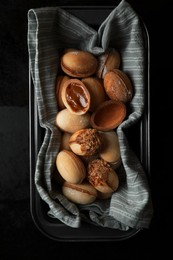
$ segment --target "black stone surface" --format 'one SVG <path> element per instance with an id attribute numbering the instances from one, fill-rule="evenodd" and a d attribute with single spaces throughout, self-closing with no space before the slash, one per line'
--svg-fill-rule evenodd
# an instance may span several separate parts
<path id="1" fill-rule="evenodd" d="M 84 1 L 22 0 L 0 0 L 0 7 L 0 260 L 10 259 L 57 259 L 61 257 L 79 259 L 101 259 L 112 255 L 114 259 L 153 259 L 157 254 L 165 259 L 169 259 L 167 254 L 172 253 L 169 237 L 172 233 L 172 166 L 172 112 L 172 41 L 171 37 L 172 31 L 172 17 L 171 0 L 153 2 L 146 0 L 129 0 L 129 2 L 144 20 L 149 33 L 151 49 L 150 54 L 151 58 L 150 62 L 151 114 L 151 188 L 154 206 L 154 216 L 150 228 L 141 232 L 127 241 L 101 243 L 91 242 L 84 243 L 68 242 L 58 242 L 50 239 L 42 234 L 34 223 L 30 211 L 30 187 L 29 164 L 29 119 L 28 115 L 29 95 L 27 35 L 27 11 L 31 8 L 47 6 L 76 5 L 102 5 L 99 1 Z M 104 5 L 115 5 L 117 1 L 107 0 Z"/>

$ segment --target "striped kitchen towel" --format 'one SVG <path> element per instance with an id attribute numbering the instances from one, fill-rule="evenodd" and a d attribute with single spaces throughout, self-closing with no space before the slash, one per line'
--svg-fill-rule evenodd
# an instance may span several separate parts
<path id="1" fill-rule="evenodd" d="M 37 157 L 35 175 L 35 184 L 42 199 L 48 204 L 49 208 L 48 215 L 59 220 L 69 226 L 76 228 L 80 227 L 82 221 L 86 221 L 100 226 L 123 230 L 127 230 L 130 228 L 140 229 L 149 227 L 153 214 L 153 209 L 150 188 L 148 181 L 148 177 L 138 157 L 129 144 L 126 132 L 142 118 L 145 108 L 145 57 L 145 42 L 140 19 L 130 4 L 123 0 L 110 12 L 106 19 L 100 25 L 97 31 L 81 20 L 60 7 L 47 7 L 28 10 L 28 48 L 31 74 L 38 108 L 38 113 L 40 126 L 45 129 L 45 136 Z M 122 60 L 121 69 L 130 76 L 134 87 L 134 96 L 128 107 L 128 116 L 124 122 L 117 128 L 117 132 L 120 144 L 122 160 L 122 165 L 119 169 L 119 174 L 124 177 L 117 192 L 112 195 L 111 199 L 96 201 L 89 205 L 77 205 L 70 202 L 62 195 L 60 190 L 55 185 L 52 179 L 55 163 L 55 159 L 59 150 L 61 134 L 55 124 L 55 119 L 58 112 L 55 94 L 55 82 L 58 70 L 60 51 L 65 48 L 75 48 L 89 51 L 95 55 L 103 54 L 110 46 L 120 51 Z"/>

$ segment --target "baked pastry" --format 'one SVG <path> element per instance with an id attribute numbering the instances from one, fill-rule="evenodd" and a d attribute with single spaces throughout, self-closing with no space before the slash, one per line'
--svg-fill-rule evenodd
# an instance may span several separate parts
<path id="1" fill-rule="evenodd" d="M 83 162 L 82 161 L 78 156 L 71 151 L 65 150 L 61 150 L 58 154 L 56 160 L 56 166 L 58 171 L 65 181 L 67 181 L 71 183 L 82 183 L 86 176 L 86 169 Z"/>
<path id="2" fill-rule="evenodd" d="M 133 88 L 132 83 L 130 79 L 127 74 L 123 71 L 119 69 L 114 69 L 112 70 L 107 72 L 104 77 L 104 87 L 107 94 L 111 100 L 117 100 L 126 103 L 132 100 L 133 92 Z"/>
<path id="3" fill-rule="evenodd" d="M 102 145 L 101 149 L 99 153 L 99 156 L 104 160 L 111 164 L 114 168 L 114 170 L 117 165 L 118 167 L 121 161 L 121 158 L 120 147 L 118 138 L 117 133 L 113 130 L 110 131 L 100 132 L 100 134 L 102 137 Z"/>
<path id="4" fill-rule="evenodd" d="M 97 159 L 90 162 L 89 162 L 87 170 L 87 174 L 86 177 L 89 182 L 90 183 L 99 191 L 103 193 L 111 193 L 117 190 L 119 186 L 119 178 L 116 172 L 111 167 L 107 162 L 102 159 Z"/>
<path id="5" fill-rule="evenodd" d="M 72 202 L 79 204 L 89 204 L 95 201 L 97 197 L 97 191 L 90 183 L 86 182 L 84 182 L 80 184 L 73 184 L 68 182 L 64 182 L 62 186 L 62 194 L 68 199 Z"/>
<path id="6" fill-rule="evenodd" d="M 118 127 L 126 117 L 126 107 L 124 103 L 119 101 L 111 100 L 107 100 L 102 103 L 99 106 L 96 110 L 96 111 L 92 113 L 90 120 L 90 122 L 93 128 L 94 128 L 101 131 L 107 131 L 112 130 Z"/>
<path id="7" fill-rule="evenodd" d="M 79 78 L 86 77 L 90 76 L 95 73 L 97 68 L 98 64 L 97 58 L 91 53 L 87 51 L 84 51 L 76 49 L 70 49 L 67 51 L 61 56 L 60 64 L 63 71 L 69 76 Z"/>
<path id="8" fill-rule="evenodd" d="M 66 108 L 58 112 L 56 118 L 56 125 L 60 130 L 64 132 L 73 133 L 81 129 L 90 127 L 90 114 L 88 113 L 86 113 L 82 115 L 73 114 Z"/>
<path id="9" fill-rule="evenodd" d="M 106 97 L 105 89 L 104 88 L 103 84 L 103 80 L 100 79 L 94 76 L 89 76 L 91 77 L 82 78 L 81 80 L 84 84 L 88 90 L 90 94 L 90 106 L 89 111 L 94 112 L 101 103 L 105 101 Z"/>
<path id="10" fill-rule="evenodd" d="M 121 61 L 120 54 L 116 49 L 112 48 L 109 49 L 99 56 L 98 57 L 98 67 L 96 73 L 97 77 L 103 79 L 106 73 L 111 70 L 114 69 L 119 69 Z"/>
<path id="11" fill-rule="evenodd" d="M 64 82 L 68 80 L 69 79 L 71 78 L 67 75 L 59 75 L 58 77 L 57 75 L 55 90 L 56 94 L 55 92 L 56 96 L 57 103 L 59 110 L 66 108 L 65 107 L 64 102 L 62 100 L 62 91 Z"/>
<path id="12" fill-rule="evenodd" d="M 101 135 L 100 134 L 96 129 L 88 128 L 86 129 L 82 129 L 72 134 L 69 140 L 69 145 L 72 151 L 76 154 L 82 156 L 91 156 L 95 154 L 101 149 L 102 141 Z"/>

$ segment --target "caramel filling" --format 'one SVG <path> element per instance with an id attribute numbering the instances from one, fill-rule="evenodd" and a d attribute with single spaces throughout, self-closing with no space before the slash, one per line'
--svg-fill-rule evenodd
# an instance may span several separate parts
<path id="1" fill-rule="evenodd" d="M 66 94 L 66 99 L 68 103 L 74 112 L 75 111 L 82 110 L 86 108 L 88 104 L 88 99 L 85 91 L 83 87 L 76 83 L 72 83 L 67 87 Z"/>
<path id="2" fill-rule="evenodd" d="M 96 195 L 90 190 L 87 190 L 87 187 L 86 189 L 76 185 L 74 185 L 70 183 L 64 183 L 64 187 L 70 188 L 80 192 L 84 193 L 94 196 Z"/>

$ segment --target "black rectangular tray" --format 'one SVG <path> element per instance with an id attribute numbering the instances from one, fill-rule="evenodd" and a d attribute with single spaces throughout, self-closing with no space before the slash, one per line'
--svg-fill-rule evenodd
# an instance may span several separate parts
<path id="1" fill-rule="evenodd" d="M 117 230 L 103 227 L 100 227 L 83 222 L 80 228 L 72 228 L 62 223 L 58 220 L 52 218 L 47 215 L 49 209 L 47 204 L 43 201 L 37 191 L 34 180 L 36 160 L 37 160 L 37 155 L 42 144 L 44 135 L 44 129 L 40 127 L 37 110 L 37 103 L 33 83 L 29 69 L 29 128 L 30 172 L 30 209 L 33 220 L 38 229 L 45 235 L 54 240 L 61 241 L 118 241 L 127 239 L 138 233 L 141 229 L 130 229 L 126 231 Z M 132 148 L 138 156 L 147 174 L 148 179 L 150 180 L 150 84 L 150 70 L 149 66 L 150 64 L 149 60 L 150 56 L 149 41 L 149 37 L 147 29 L 142 19 L 141 18 L 141 23 L 144 35 L 145 49 L 145 92 L 145 106 L 144 113 L 140 121 L 130 128 L 127 133 L 128 140 Z M 61 6 L 61 7 L 84 21 L 96 30 L 114 8 L 113 6 L 85 6 L 81 7 L 77 6 Z"/>

